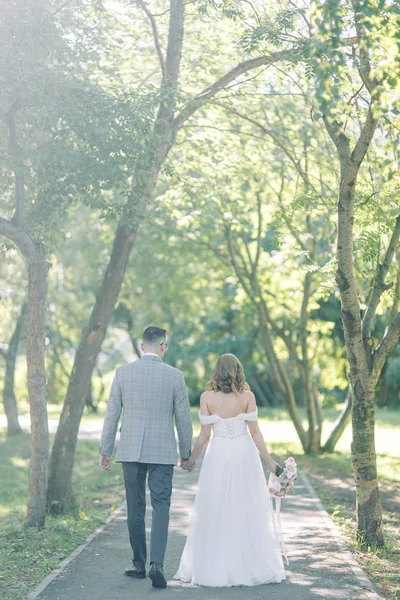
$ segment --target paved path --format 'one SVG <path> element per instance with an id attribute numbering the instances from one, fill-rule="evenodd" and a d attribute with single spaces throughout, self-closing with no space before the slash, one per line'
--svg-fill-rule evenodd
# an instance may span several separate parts
<path id="1" fill-rule="evenodd" d="M 205 588 L 192 586 L 171 580 L 178 566 L 185 539 L 197 478 L 196 473 L 188 474 L 177 468 L 175 474 L 169 539 L 165 567 L 166 576 L 170 580 L 167 590 L 152 589 L 150 580 L 133 580 L 123 575 L 124 568 L 130 563 L 131 555 L 127 532 L 125 512 L 123 511 L 98 535 L 91 542 L 40 594 L 33 593 L 29 598 L 40 600 L 143 600 L 151 599 L 178 600 L 253 600 L 257 599 L 280 600 L 313 600 L 320 599 L 377 600 L 376 594 L 367 589 L 368 581 L 359 578 L 361 571 L 339 540 L 340 548 L 335 539 L 337 533 L 332 522 L 322 508 L 305 478 L 300 474 L 295 494 L 284 500 L 282 518 L 290 564 L 287 568 L 287 582 L 253 587 L 219 588 Z M 147 518 L 148 532 L 150 524 L 150 508 Z M 353 561 L 353 569 L 348 560 Z M 121 467 L 113 464 L 114 469 Z"/>
<path id="2" fill-rule="evenodd" d="M 85 423 L 81 423 L 79 429 L 79 439 L 94 441 L 100 440 L 103 422 L 103 419 L 94 419 L 93 421 L 89 421 Z M 23 430 L 30 431 L 31 424 L 29 415 L 19 415 L 19 424 Z M 48 419 L 49 433 L 52 435 L 56 433 L 58 426 L 58 419 Z M 6 429 L 7 423 L 6 415 L 2 413 L 0 416 L 0 429 Z M 117 439 L 119 439 L 119 431 L 118 433 Z"/>

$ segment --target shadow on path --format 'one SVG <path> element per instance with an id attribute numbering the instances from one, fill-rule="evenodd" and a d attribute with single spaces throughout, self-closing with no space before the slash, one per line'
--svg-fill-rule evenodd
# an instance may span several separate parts
<path id="1" fill-rule="evenodd" d="M 284 583 L 249 587 L 223 588 L 205 588 L 187 585 L 172 579 L 178 567 L 185 540 L 198 476 L 175 469 L 169 540 L 165 566 L 165 572 L 170 584 L 166 590 L 152 589 L 150 580 L 133 580 L 123 575 L 124 568 L 130 563 L 131 555 L 124 512 L 111 522 L 47 587 L 37 598 L 41 600 L 138 600 L 163 598 L 167 600 L 204 600 L 233 599 L 294 600 L 331 599 L 368 600 L 377 597 L 368 590 L 362 587 L 333 538 L 326 515 L 319 510 L 316 499 L 311 496 L 300 475 L 295 493 L 283 501 L 282 519 L 290 564 L 286 569 L 287 579 Z M 147 526 L 149 532 L 151 509 L 148 509 Z"/>

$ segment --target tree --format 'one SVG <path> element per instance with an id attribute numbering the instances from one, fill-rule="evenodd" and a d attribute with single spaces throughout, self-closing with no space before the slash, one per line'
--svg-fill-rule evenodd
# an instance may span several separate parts
<path id="1" fill-rule="evenodd" d="M 132 187 L 117 228 L 109 261 L 87 326 L 78 347 L 61 417 L 51 455 L 48 498 L 49 509 L 54 512 L 70 509 L 74 504 L 72 485 L 72 474 L 78 430 L 93 369 L 117 300 L 130 254 L 137 238 L 137 233 L 144 213 L 153 205 L 151 200 L 167 155 L 175 143 L 179 131 L 185 122 L 202 106 L 230 83 L 249 71 L 282 60 L 292 60 L 297 52 L 291 50 L 245 60 L 219 78 L 197 95 L 178 93 L 178 82 L 181 63 L 185 12 L 183 0 L 171 0 L 169 15 L 166 57 L 162 52 L 156 20 L 143 1 L 138 3 L 151 23 L 161 79 L 156 95 L 157 101 L 156 115 L 152 121 L 152 134 L 144 145 L 145 149 L 132 172 Z"/>
<path id="2" fill-rule="evenodd" d="M 15 119 L 20 107 L 20 100 L 18 96 L 11 105 L 4 119 L 8 128 L 9 151 L 13 161 L 14 191 L 15 196 L 13 216 L 8 220 L 0 217 L 0 233 L 16 245 L 27 262 L 28 268 L 28 307 L 26 349 L 28 372 L 28 384 L 31 424 L 31 452 L 27 522 L 29 526 L 42 527 L 45 521 L 45 515 L 49 442 L 48 422 L 45 391 L 46 382 L 44 356 L 44 347 L 46 311 L 47 281 L 49 264 L 46 259 L 46 250 L 43 243 L 32 238 L 25 226 L 25 196 L 24 169 L 20 156 Z"/>
<path id="3" fill-rule="evenodd" d="M 330 187 L 329 152 L 320 126 L 304 120 L 298 125 L 298 113 L 307 111 L 307 105 L 290 93 L 283 95 L 286 80 L 278 74 L 268 73 L 268 101 L 259 98 L 250 118 L 246 109 L 246 91 L 251 98 L 265 83 L 261 75 L 251 89 L 247 83 L 245 92 L 226 94 L 224 102 L 213 101 L 211 105 L 223 108 L 227 115 L 210 109 L 187 128 L 187 142 L 178 149 L 185 158 L 185 172 L 178 173 L 176 187 L 170 193 L 170 211 L 180 210 L 176 229 L 193 244 L 208 248 L 224 266 L 224 271 L 233 272 L 252 306 L 256 319 L 273 386 L 287 407 L 305 451 L 320 452 L 321 416 L 315 388 L 315 364 L 325 360 L 315 339 L 316 331 L 310 317 L 311 311 L 316 309 L 316 302 L 331 286 L 332 258 L 335 229 L 330 217 L 334 209 L 334 197 Z M 334 436 L 328 441 L 331 448 L 348 420 L 348 410 L 344 410 Z M 308 408 L 308 431 L 304 430 L 297 408 L 303 402 Z M 200 157 L 188 148 L 197 143 L 211 152 Z M 302 78 L 299 73 L 296 90 L 301 89 Z M 293 139 L 290 133 L 294 128 L 299 137 Z M 307 101 L 306 92 L 302 96 Z"/>
<path id="4" fill-rule="evenodd" d="M 356 478 L 358 535 L 362 544 L 383 546 L 383 537 L 374 441 L 374 400 L 376 383 L 388 354 L 398 339 L 400 323 L 400 313 L 396 314 L 376 347 L 370 336 L 377 308 L 385 291 L 385 282 L 398 243 L 399 231 L 398 207 L 392 216 L 392 236 L 378 266 L 363 317 L 354 272 L 354 258 L 353 251 L 357 182 L 376 131 L 391 130 L 393 121 L 398 124 L 399 72 L 399 10 L 397 4 L 378 0 L 353 0 L 349 5 L 343 2 L 311 3 L 309 16 L 305 7 L 288 7 L 272 17 L 267 15 L 256 28 L 250 29 L 241 38 L 247 48 L 274 47 L 285 48 L 289 40 L 300 39 L 298 58 L 304 65 L 306 74 L 313 79 L 315 88 L 313 114 L 316 119 L 322 118 L 328 133 L 336 148 L 340 169 L 337 210 L 338 227 L 336 279 L 341 298 L 342 316 L 353 397 L 353 432 L 352 455 Z"/>
<path id="5" fill-rule="evenodd" d="M 80 200 L 95 206 L 105 215 L 117 213 L 127 186 L 125 171 L 132 157 L 130 140 L 136 141 L 143 136 L 141 113 L 145 108 L 114 94 L 105 93 L 91 77 L 86 68 L 89 63 L 94 68 L 96 61 L 89 40 L 76 51 L 76 27 L 86 30 L 77 13 L 55 9 L 47 1 L 19 0 L 10 7 L 5 7 L 0 33 L 3 43 L 0 70 L 3 86 L 0 108 L 2 119 L 2 132 L 9 145 L 2 153 L 2 168 L 1 192 L 5 200 L 3 216 L 0 220 L 0 233 L 18 248 L 28 267 L 27 366 L 32 438 L 28 511 L 28 524 L 40 527 L 44 525 L 47 489 L 49 442 L 46 403 L 46 382 L 44 352 L 47 314 L 48 252 L 54 249 L 62 236 L 71 206 Z M 120 153 L 120 143 L 129 128 L 130 136 L 125 145 L 125 153 Z M 111 179 L 117 190 L 112 199 L 106 193 Z"/>
<path id="6" fill-rule="evenodd" d="M 393 94 L 393 69 L 398 70 L 397 62 L 388 65 L 386 61 L 380 62 L 387 51 L 391 52 L 395 47 L 399 51 L 400 41 L 398 36 L 399 14 L 395 6 L 387 5 L 382 8 L 379 2 L 366 2 L 352 0 L 350 12 L 340 4 L 314 8 L 314 26 L 318 28 L 319 34 L 314 51 L 314 68 L 319 85 L 317 95 L 326 128 L 336 148 L 340 167 L 340 185 L 338 195 L 337 273 L 336 279 L 341 299 L 341 310 L 353 397 L 353 426 L 352 457 L 356 481 L 358 537 L 363 545 L 383 547 L 384 541 L 376 462 L 374 432 L 374 408 L 375 388 L 383 366 L 400 333 L 400 311 L 388 324 L 386 331 L 376 347 L 372 339 L 372 332 L 377 308 L 384 293 L 388 288 L 385 282 L 391 266 L 400 237 L 400 215 L 396 218 L 389 243 L 377 268 L 366 308 L 362 315 L 354 271 L 354 229 L 356 214 L 357 182 L 373 138 L 383 120 L 382 115 L 388 111 L 387 99 Z M 344 14 L 350 18 L 356 34 L 357 41 L 350 66 L 344 53 L 335 43 L 335 38 L 326 39 L 320 24 L 339 35 L 343 32 Z M 346 84 L 350 78 L 357 103 L 349 102 Z M 350 125 L 354 117 L 359 123 L 359 131 Z M 322 40 L 325 55 L 320 57 L 320 49 Z M 325 95 L 328 85 L 332 95 Z M 358 111 L 356 118 L 353 112 L 354 105 Z M 332 63 L 335 67 L 333 74 L 331 67 Z"/>
<path id="7" fill-rule="evenodd" d="M 7 420 L 7 432 L 9 436 L 22 433 L 22 430 L 18 420 L 18 411 L 14 388 L 14 381 L 16 361 L 18 352 L 18 346 L 25 323 L 27 310 L 27 303 L 25 299 L 22 305 L 15 328 L 11 337 L 7 350 L 0 349 L 0 354 L 4 357 L 5 363 L 5 371 L 3 395 L 3 402 Z"/>

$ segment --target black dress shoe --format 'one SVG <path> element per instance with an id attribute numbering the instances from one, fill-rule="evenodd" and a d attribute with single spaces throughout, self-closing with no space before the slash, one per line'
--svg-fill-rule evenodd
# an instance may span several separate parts
<path id="1" fill-rule="evenodd" d="M 153 587 L 158 588 L 167 588 L 167 582 L 164 575 L 162 565 L 158 563 L 153 563 L 150 568 L 149 572 L 149 576 L 152 581 Z"/>
<path id="2" fill-rule="evenodd" d="M 142 579 L 146 578 L 146 573 L 145 569 L 144 571 L 139 570 L 133 565 L 134 566 L 127 567 L 125 570 L 124 574 L 130 577 L 132 577 L 138 579 Z"/>

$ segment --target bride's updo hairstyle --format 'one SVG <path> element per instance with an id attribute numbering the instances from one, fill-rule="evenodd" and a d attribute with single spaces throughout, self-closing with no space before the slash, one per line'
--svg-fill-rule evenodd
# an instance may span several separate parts
<path id="1" fill-rule="evenodd" d="M 224 393 L 241 393 L 245 390 L 250 389 L 246 381 L 243 366 L 236 356 L 232 354 L 224 354 L 218 358 L 213 369 L 211 380 L 207 384 L 206 389 L 210 391 L 221 391 Z"/>

